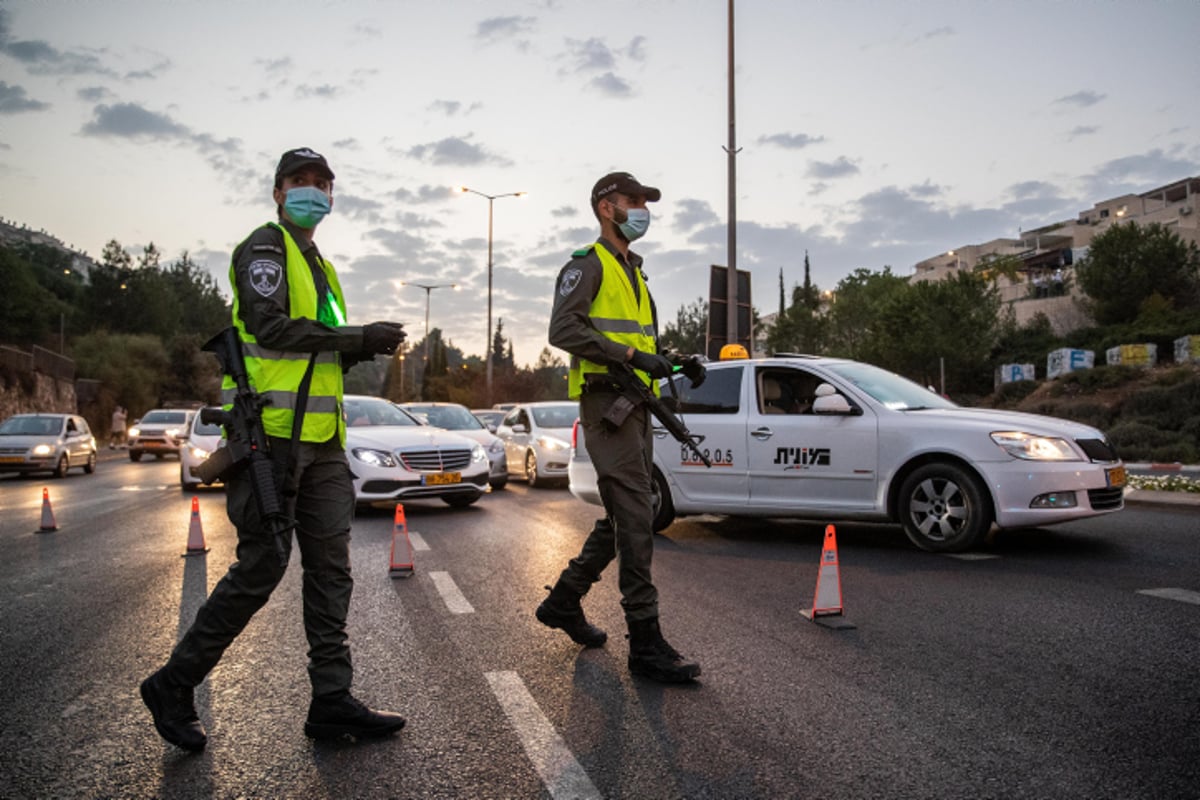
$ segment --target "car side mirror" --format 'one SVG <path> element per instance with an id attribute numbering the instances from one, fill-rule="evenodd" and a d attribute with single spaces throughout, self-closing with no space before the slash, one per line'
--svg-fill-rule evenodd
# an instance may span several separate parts
<path id="1" fill-rule="evenodd" d="M 522 423 L 517 423 L 512 426 L 511 430 L 515 434 L 520 434 L 528 432 L 527 426 Z"/>
<path id="2" fill-rule="evenodd" d="M 816 397 L 811 408 L 814 414 L 833 415 L 853 415 L 857 412 L 849 403 L 844 396 L 837 392 L 836 388 L 827 383 L 822 383 L 816 390 Z"/>

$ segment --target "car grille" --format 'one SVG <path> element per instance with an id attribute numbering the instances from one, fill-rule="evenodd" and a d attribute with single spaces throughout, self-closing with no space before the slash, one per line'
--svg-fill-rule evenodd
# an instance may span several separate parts
<path id="1" fill-rule="evenodd" d="M 1123 487 L 1109 487 L 1111 488 L 1093 489 L 1088 490 L 1088 496 L 1090 504 L 1094 510 L 1110 510 L 1122 508 L 1123 502 Z"/>
<path id="2" fill-rule="evenodd" d="M 396 455 L 407 469 L 414 471 L 431 471 L 462 470 L 471 463 L 471 449 L 448 447 L 446 448 L 413 448 L 396 451 Z"/>
<path id="3" fill-rule="evenodd" d="M 24 456 L 26 453 L 28 448 L 20 447 L 4 447 L 0 449 L 0 456 Z"/>
<path id="4" fill-rule="evenodd" d="M 1097 439 L 1077 439 L 1076 442 L 1092 462 L 1114 462 L 1119 460 L 1116 450 L 1110 444 L 1103 440 Z"/>

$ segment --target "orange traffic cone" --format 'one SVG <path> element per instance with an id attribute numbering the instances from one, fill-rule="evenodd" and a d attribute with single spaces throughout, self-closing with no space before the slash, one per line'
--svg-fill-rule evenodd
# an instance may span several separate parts
<path id="1" fill-rule="evenodd" d="M 843 612 L 841 584 L 835 526 L 831 524 L 826 527 L 824 540 L 813 603 L 811 610 L 801 611 L 805 616 L 828 627 L 839 628 L 853 628 L 854 624 L 841 620 L 833 621 L 826 619 L 832 617 L 841 617 Z"/>
<path id="2" fill-rule="evenodd" d="M 38 533 L 57 531 L 57 528 L 50 501 L 47 487 L 44 487 L 41 515 L 41 521 Z"/>
<path id="3" fill-rule="evenodd" d="M 408 533 L 405 516 L 402 504 L 397 504 L 395 512 L 390 558 L 389 577 L 407 577 L 414 574 L 414 566 L 413 549 Z"/>
<path id="4" fill-rule="evenodd" d="M 198 496 L 193 496 L 192 503 L 187 548 L 182 556 L 204 555 L 210 550 L 206 545 L 199 511 Z"/>

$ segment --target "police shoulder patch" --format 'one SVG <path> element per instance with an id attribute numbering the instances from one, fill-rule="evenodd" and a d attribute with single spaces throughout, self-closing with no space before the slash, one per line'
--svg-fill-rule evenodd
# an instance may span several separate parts
<path id="1" fill-rule="evenodd" d="M 251 251 L 256 253 L 259 252 L 271 252 L 281 255 L 285 253 L 282 248 L 276 245 L 267 243 L 261 243 L 251 245 Z"/>
<path id="2" fill-rule="evenodd" d="M 572 253 L 572 257 L 583 257 L 587 255 L 594 249 L 594 245 L 590 245 L 583 248 L 578 249 Z"/>
<path id="3" fill-rule="evenodd" d="M 262 259 L 252 262 L 247 269 L 251 284 L 255 290 L 260 296 L 267 297 L 274 295 L 281 285 L 283 272 L 281 265 L 274 261 Z"/>
<path id="4" fill-rule="evenodd" d="M 583 273 L 581 269 L 577 268 L 571 268 L 564 271 L 559 286 L 559 292 L 561 296 L 566 297 L 575 290 L 581 281 Z"/>

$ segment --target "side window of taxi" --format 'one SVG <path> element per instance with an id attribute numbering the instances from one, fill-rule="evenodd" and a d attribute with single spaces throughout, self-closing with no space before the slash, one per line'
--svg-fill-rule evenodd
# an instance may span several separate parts
<path id="1" fill-rule="evenodd" d="M 759 413 L 767 415 L 793 415 L 810 414 L 816 395 L 816 390 L 822 381 L 818 376 L 799 368 L 762 367 L 757 369 L 756 380 L 756 390 L 757 406 Z"/>
<path id="2" fill-rule="evenodd" d="M 692 388 L 691 381 L 679 375 L 673 379 L 679 396 L 679 412 L 686 414 L 737 414 L 740 407 L 743 367 L 739 366 L 730 368 L 710 370 L 700 387 Z M 670 396 L 670 387 L 663 386 L 663 396 Z"/>

